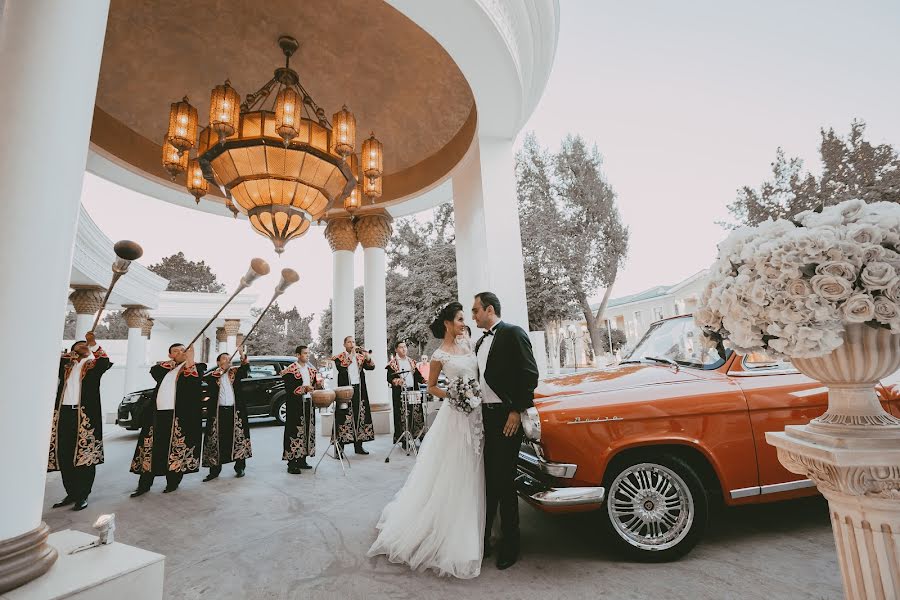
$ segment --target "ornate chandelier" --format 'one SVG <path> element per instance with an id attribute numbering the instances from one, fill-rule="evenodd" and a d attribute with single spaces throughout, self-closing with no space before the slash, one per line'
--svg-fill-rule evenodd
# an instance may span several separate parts
<path id="1" fill-rule="evenodd" d="M 167 132 L 163 144 L 163 165 L 173 178 L 185 172 L 187 190 L 199 201 L 208 191 L 210 182 L 224 191 L 227 205 L 236 217 L 239 211 L 247 215 L 253 228 L 273 242 L 276 252 L 282 253 L 286 242 L 305 233 L 313 221 L 318 221 L 340 200 L 349 213 L 361 206 L 363 196 L 373 199 L 381 196 L 383 168 L 383 145 L 372 135 L 363 142 L 360 156 L 356 155 L 356 119 L 346 106 L 333 115 L 331 123 L 300 82 L 297 72 L 290 68 L 290 58 L 300 45 L 293 37 L 281 36 L 278 42 L 286 58 L 285 66 L 275 70 L 274 76 L 257 91 L 247 95 L 243 103 L 228 80 L 212 89 L 208 125 L 200 130 L 197 110 L 186 98 L 171 105 Z"/>

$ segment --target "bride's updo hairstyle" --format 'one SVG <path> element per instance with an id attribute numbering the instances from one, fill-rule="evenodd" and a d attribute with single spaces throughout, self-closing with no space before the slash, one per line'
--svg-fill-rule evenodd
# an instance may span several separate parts
<path id="1" fill-rule="evenodd" d="M 431 324 L 430 329 L 435 338 L 439 339 L 443 339 L 446 333 L 446 326 L 445 322 L 452 322 L 455 320 L 457 313 L 463 310 L 462 304 L 458 302 L 451 302 L 445 306 Z"/>

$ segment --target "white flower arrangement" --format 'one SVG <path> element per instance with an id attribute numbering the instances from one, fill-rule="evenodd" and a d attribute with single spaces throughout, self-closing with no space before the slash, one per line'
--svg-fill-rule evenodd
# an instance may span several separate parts
<path id="1" fill-rule="evenodd" d="M 741 353 L 764 351 L 780 357 L 812 358 L 825 355 L 842 345 L 845 324 L 863 323 L 900 333 L 900 205 L 889 202 L 867 204 L 860 200 L 848 200 L 837 205 L 798 214 L 794 220 L 769 220 L 757 226 L 737 229 L 719 247 L 719 255 L 711 270 L 711 278 L 694 317 L 709 346 L 722 348 L 723 344 Z"/>
<path id="2" fill-rule="evenodd" d="M 462 377 L 457 377 L 448 382 L 447 392 L 450 405 L 457 410 L 466 414 L 470 413 L 481 404 L 481 390 L 478 380 L 472 378 L 466 379 Z"/>

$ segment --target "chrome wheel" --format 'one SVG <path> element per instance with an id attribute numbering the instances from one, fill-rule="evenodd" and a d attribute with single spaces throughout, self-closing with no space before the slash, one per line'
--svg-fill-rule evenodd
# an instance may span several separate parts
<path id="1" fill-rule="evenodd" d="M 632 546 L 641 550 L 660 551 L 676 546 L 689 534 L 695 515 L 694 498 L 688 486 L 678 473 L 662 465 L 650 463 L 639 463 L 626 468 L 615 479 L 609 487 L 607 505 L 609 520 L 616 533 Z"/>
<path id="2" fill-rule="evenodd" d="M 286 402 L 282 401 L 279 405 L 277 413 L 277 418 L 282 424 L 286 423 Z"/>

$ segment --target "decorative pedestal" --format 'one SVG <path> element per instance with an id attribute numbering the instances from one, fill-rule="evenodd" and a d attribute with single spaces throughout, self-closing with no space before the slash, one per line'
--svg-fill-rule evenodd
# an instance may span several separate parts
<path id="1" fill-rule="evenodd" d="M 900 368 L 900 336 L 890 334 L 888 330 L 859 325 L 847 326 L 844 345 L 827 356 L 815 359 L 794 359 L 793 363 L 803 373 L 826 384 L 829 389 L 829 407 L 826 413 L 805 426 L 788 426 L 784 432 L 767 432 L 767 442 L 776 447 L 780 461 L 789 471 L 811 478 L 828 501 L 846 597 L 850 600 L 900 598 L 900 420 L 883 411 L 874 389 L 876 381 Z"/>

